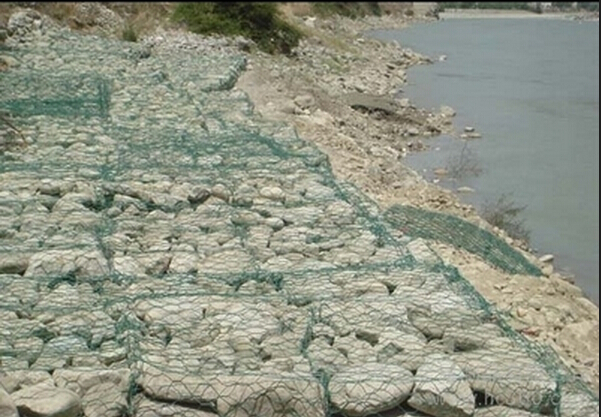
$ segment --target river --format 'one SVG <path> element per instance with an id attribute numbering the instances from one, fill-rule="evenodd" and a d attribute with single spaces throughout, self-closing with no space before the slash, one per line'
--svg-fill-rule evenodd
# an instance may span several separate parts
<path id="1" fill-rule="evenodd" d="M 599 297 L 599 21 L 578 22 L 564 19 L 473 18 L 467 19 L 456 18 L 416 25 L 404 30 L 376 30 L 367 35 L 386 41 L 396 40 L 404 47 L 409 47 L 435 59 L 435 64 L 410 68 L 403 95 L 420 107 L 439 109 L 441 104 L 449 105 L 457 111 L 454 121 L 458 131 L 472 125 L 483 138 L 466 141 L 446 136 L 426 140 L 431 151 L 409 155 L 407 163 L 433 181 L 433 169 L 448 166 L 450 161 L 459 156 L 464 146 L 481 170 L 480 175 L 469 175 L 459 180 L 440 182 L 448 188 L 469 187 L 476 191 L 472 194 L 462 194 L 462 200 L 480 208 L 506 194 L 517 206 L 526 206 L 521 215 L 530 234 L 530 245 L 540 254 L 551 253 L 555 255 L 554 267 L 574 276 L 577 285 L 598 305 Z M 437 60 L 443 54 L 446 60 Z"/>

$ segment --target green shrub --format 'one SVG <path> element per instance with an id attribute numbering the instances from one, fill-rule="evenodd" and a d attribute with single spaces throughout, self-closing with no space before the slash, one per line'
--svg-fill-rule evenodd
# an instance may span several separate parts
<path id="1" fill-rule="evenodd" d="M 122 39 L 125 41 L 133 42 L 137 42 L 138 39 L 136 31 L 134 30 L 132 26 L 128 25 L 123 29 L 122 35 Z"/>
<path id="2" fill-rule="evenodd" d="M 260 49 L 270 53 L 279 52 L 289 54 L 293 47 L 297 46 L 302 34 L 299 30 L 286 22 L 279 16 L 276 4 L 272 3 L 214 2 L 206 2 L 202 3 L 179 3 L 174 11 L 173 20 L 185 23 L 192 32 L 203 34 L 220 34 L 230 36 L 240 35 L 252 39 Z"/>
<path id="3" fill-rule="evenodd" d="M 312 4 L 313 13 L 321 17 L 329 17 L 335 15 L 340 15 L 354 19 L 368 15 L 382 16 L 382 10 L 377 2 L 316 2 Z"/>

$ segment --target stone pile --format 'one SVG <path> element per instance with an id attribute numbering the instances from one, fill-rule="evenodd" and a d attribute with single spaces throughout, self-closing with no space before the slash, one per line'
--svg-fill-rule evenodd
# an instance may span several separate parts
<path id="1" fill-rule="evenodd" d="M 327 416 L 420 415 L 441 416 L 539 416 L 555 411 L 561 393 L 561 417 L 598 415 L 598 402 L 565 384 L 504 330 L 496 318 L 463 293 L 461 281 L 419 240 L 393 238 L 377 207 L 349 185 L 335 180 L 325 156 L 283 124 L 268 123 L 254 115 L 248 97 L 231 88 L 247 62 L 233 46 L 196 38 L 187 49 L 187 38 L 168 33 L 141 46 L 55 30 L 30 38 L 13 35 L 6 42 L 16 63 L 0 80 L 0 108 L 7 110 L 29 143 L 25 149 L 0 149 L 0 416 L 116 417 L 121 416 Z"/>

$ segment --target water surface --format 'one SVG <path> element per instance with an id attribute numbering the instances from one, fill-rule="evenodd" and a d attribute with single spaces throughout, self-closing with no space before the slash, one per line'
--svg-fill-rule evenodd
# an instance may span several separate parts
<path id="1" fill-rule="evenodd" d="M 441 104 L 448 104 L 456 110 L 455 123 L 458 129 L 473 125 L 484 137 L 468 142 L 469 150 L 483 170 L 481 174 L 445 184 L 450 187 L 469 186 L 477 191 L 463 200 L 481 208 L 486 201 L 494 201 L 504 194 L 509 195 L 517 205 L 527 206 L 522 215 L 531 237 L 531 246 L 541 253 L 554 253 L 555 267 L 574 274 L 577 283 L 594 302 L 599 303 L 599 23 L 565 20 L 493 18 L 479 19 L 448 19 L 417 25 L 401 31 L 372 31 L 369 35 L 384 40 L 396 40 L 401 44 L 434 58 L 445 55 L 446 60 L 410 69 L 405 94 L 418 106 L 438 109 Z M 412 155 L 407 162 L 428 177 L 434 168 L 443 167 L 462 150 L 463 142 L 457 138 L 443 137 L 428 141 L 436 151 Z"/>

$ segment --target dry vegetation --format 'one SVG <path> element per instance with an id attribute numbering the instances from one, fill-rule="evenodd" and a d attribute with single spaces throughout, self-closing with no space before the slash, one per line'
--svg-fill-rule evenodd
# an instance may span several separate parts
<path id="1" fill-rule="evenodd" d="M 125 20 L 125 24 L 127 28 L 131 28 L 137 35 L 142 35 L 153 31 L 159 27 L 165 27 L 175 26 L 170 19 L 173 11 L 177 4 L 173 2 L 158 2 L 154 3 L 150 2 L 107 2 L 102 4 L 114 11 Z M 0 4 L 0 24 L 6 24 L 11 14 L 18 9 L 28 7 L 48 16 L 60 23 L 67 25 L 73 29 L 79 29 L 83 30 L 87 29 L 76 22 L 75 16 L 78 3 L 74 2 L 33 2 L 29 3 L 21 2 L 4 2 Z"/>

